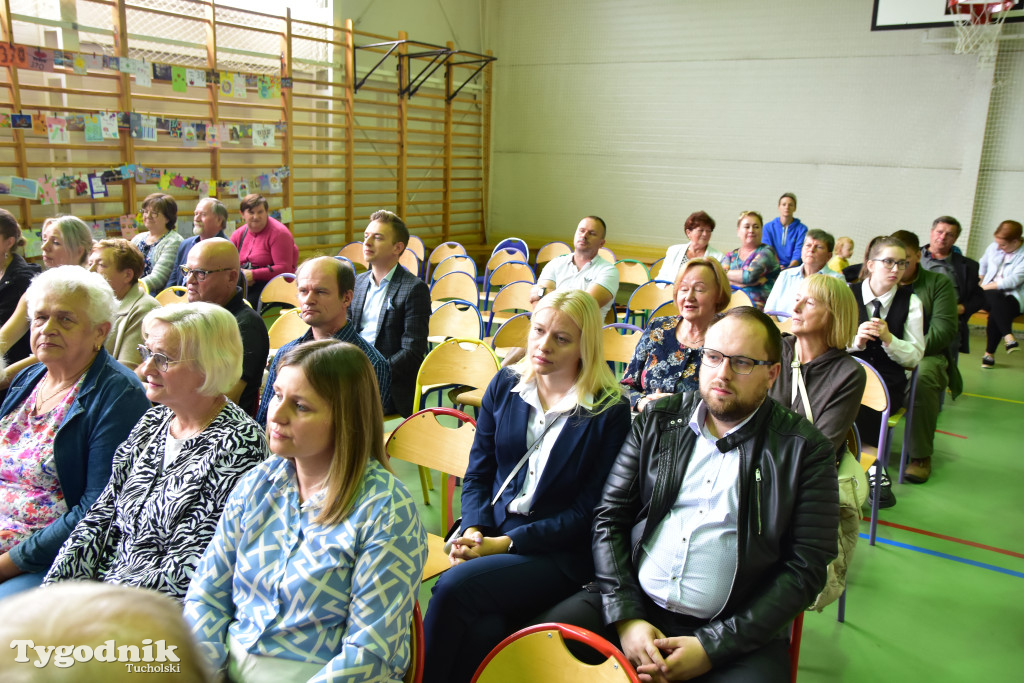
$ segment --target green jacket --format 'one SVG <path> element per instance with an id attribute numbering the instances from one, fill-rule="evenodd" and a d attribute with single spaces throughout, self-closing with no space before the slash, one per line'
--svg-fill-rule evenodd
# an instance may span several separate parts
<path id="1" fill-rule="evenodd" d="M 944 275 L 925 270 L 918 263 L 916 276 L 913 282 L 907 284 L 922 302 L 924 317 L 925 341 L 925 355 L 944 355 L 948 361 L 948 384 L 954 399 L 962 393 L 963 382 L 952 352 L 954 338 L 958 336 L 957 296 L 952 281 Z"/>

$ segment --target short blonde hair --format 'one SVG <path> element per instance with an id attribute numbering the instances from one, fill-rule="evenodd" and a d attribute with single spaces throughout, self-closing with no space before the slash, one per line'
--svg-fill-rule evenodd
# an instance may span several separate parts
<path id="1" fill-rule="evenodd" d="M 383 413 L 380 401 L 375 399 L 379 392 L 375 373 L 365 353 L 355 345 L 331 339 L 301 343 L 285 353 L 278 365 L 277 372 L 288 366 L 298 366 L 315 392 L 330 406 L 332 424 L 323 426 L 334 434 L 333 455 L 327 477 L 325 503 L 315 520 L 321 524 L 341 524 L 349 514 L 356 498 L 368 463 L 371 457 L 391 472 L 381 436 L 383 432 Z"/>
<path id="2" fill-rule="evenodd" d="M 818 273 L 807 277 L 804 282 L 806 294 L 817 301 L 830 313 L 825 338 L 827 345 L 832 348 L 845 349 L 853 342 L 858 326 L 858 306 L 854 295 L 848 284 L 842 279 Z"/>
<path id="3" fill-rule="evenodd" d="M 144 337 L 148 336 L 149 329 L 155 321 L 165 322 L 174 330 L 178 338 L 180 358 L 187 359 L 195 369 L 204 374 L 204 382 L 197 391 L 203 396 L 214 396 L 228 392 L 241 378 L 243 350 L 238 324 L 233 315 L 221 306 L 203 302 L 167 305 L 150 311 L 143 320 L 142 327 Z"/>
<path id="4" fill-rule="evenodd" d="M 673 299 L 675 299 L 683 278 L 688 270 L 697 267 L 704 267 L 710 269 L 716 286 L 715 312 L 720 313 L 727 308 L 731 300 L 732 290 L 726 273 L 720 262 L 716 259 L 704 257 L 698 257 L 689 260 L 683 264 L 678 273 L 673 286 Z"/>
<path id="5" fill-rule="evenodd" d="M 562 290 L 549 293 L 536 304 L 533 314 L 545 308 L 552 308 L 568 316 L 580 329 L 580 367 L 576 380 L 577 400 L 581 401 L 586 394 L 593 395 L 594 404 L 592 412 L 599 413 L 615 404 L 622 396 L 622 389 L 604 359 L 601 310 L 593 296 L 583 290 Z M 534 370 L 529 358 L 525 357 L 513 367 L 527 381 L 534 379 Z"/>
<path id="6" fill-rule="evenodd" d="M 178 658 L 179 673 L 147 673 L 144 680 L 178 680 L 205 683 L 214 681 L 175 600 L 154 590 L 92 581 L 66 581 L 33 589 L 3 600 L 4 619 L 0 624 L 0 639 L 6 644 L 0 650 L 0 665 L 5 681 L 42 683 L 60 679 L 64 669 L 56 668 L 52 658 L 47 667 L 39 668 L 28 662 L 14 664 L 17 650 L 6 645 L 16 639 L 32 639 L 36 645 L 71 645 L 97 648 L 112 639 L 117 646 L 131 646 L 143 651 L 143 639 L 164 640 Z M 81 683 L 114 683 L 139 680 L 141 674 L 127 672 L 123 663 L 93 660 L 76 662 L 66 677 Z"/>
<path id="7" fill-rule="evenodd" d="M 759 225 L 763 227 L 764 223 L 763 217 L 759 212 L 751 210 L 746 210 L 741 212 L 737 220 L 737 228 L 743 219 L 749 216 L 755 217 L 758 221 Z M 781 197 L 780 200 L 781 203 Z"/>

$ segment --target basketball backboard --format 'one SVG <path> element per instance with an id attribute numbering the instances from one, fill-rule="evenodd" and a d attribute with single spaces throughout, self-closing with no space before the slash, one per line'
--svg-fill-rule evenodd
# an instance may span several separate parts
<path id="1" fill-rule="evenodd" d="M 953 26 L 952 20 L 947 0 L 874 0 L 871 30 L 890 30 L 919 29 L 948 26 Z M 1006 22 L 1024 22 L 1024 0 L 1018 0 L 1012 10 L 1007 11 Z"/>

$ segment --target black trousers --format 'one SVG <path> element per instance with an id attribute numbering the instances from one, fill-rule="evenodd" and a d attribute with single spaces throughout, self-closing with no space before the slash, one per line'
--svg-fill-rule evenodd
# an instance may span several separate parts
<path id="1" fill-rule="evenodd" d="M 707 673 L 692 680 L 702 683 L 787 683 L 790 679 L 789 645 L 788 638 L 779 637 L 755 651 L 726 663 L 714 667 Z M 580 591 L 538 616 L 534 623 L 556 622 L 572 624 L 592 631 L 602 636 L 618 647 L 621 647 L 615 627 L 605 624 L 601 609 L 601 594 L 584 591 Z M 649 622 L 667 636 L 690 636 L 703 624 L 701 620 L 669 612 L 648 601 L 646 610 Z M 569 647 L 580 659 L 587 661 L 586 653 L 582 652 L 579 646 L 573 644 Z"/>
<path id="2" fill-rule="evenodd" d="M 1013 321 L 1021 312 L 1020 306 L 1017 300 L 1012 296 L 996 290 L 984 290 L 989 314 L 986 328 L 987 336 L 986 353 L 991 354 L 995 352 L 1000 342 L 1007 334 L 1011 334 Z"/>
<path id="3" fill-rule="evenodd" d="M 451 568 L 442 574 L 435 585 L 424 619 L 425 641 L 425 660 L 424 683 L 469 683 L 476 669 L 490 651 L 506 637 L 530 623 L 535 615 L 555 604 L 579 589 L 579 582 L 571 580 L 550 557 L 537 555 L 499 554 L 474 559 Z"/>

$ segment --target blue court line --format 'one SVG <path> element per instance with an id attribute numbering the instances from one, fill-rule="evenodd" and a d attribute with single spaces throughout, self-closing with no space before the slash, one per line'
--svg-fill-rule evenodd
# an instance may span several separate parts
<path id="1" fill-rule="evenodd" d="M 1024 573 L 1011 570 L 1001 567 L 968 559 L 953 555 L 887 539 L 876 536 L 876 542 L 884 544 L 907 549 L 934 556 L 977 567 L 990 570 L 1020 578 L 1024 578 Z M 859 533 L 860 538 L 869 539 L 869 534 L 863 533 Z"/>

